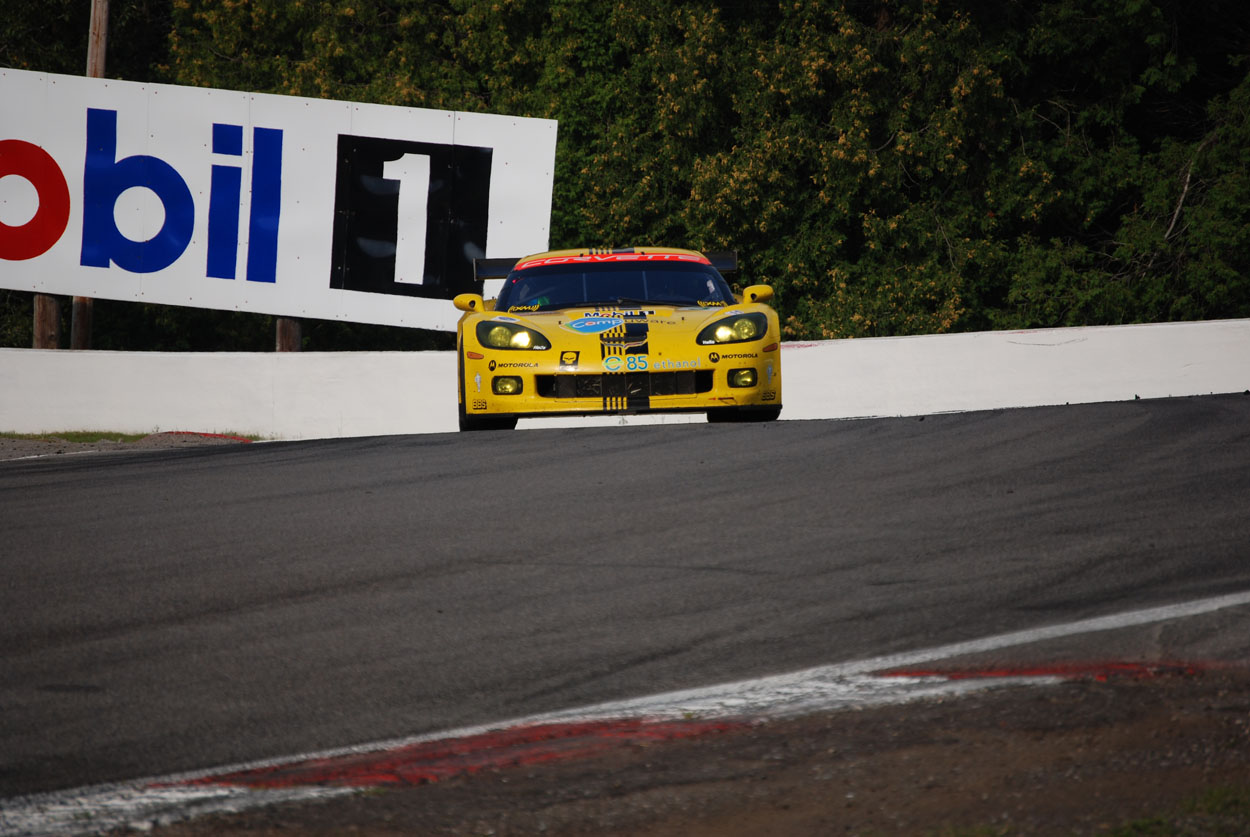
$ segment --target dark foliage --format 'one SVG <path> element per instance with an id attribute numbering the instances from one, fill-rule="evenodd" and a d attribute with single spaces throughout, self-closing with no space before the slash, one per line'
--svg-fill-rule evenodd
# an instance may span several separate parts
<path id="1" fill-rule="evenodd" d="M 790 338 L 840 337 L 1250 316 L 1250 6 L 1238 0 L 1038 0 L 721 2 L 662 0 L 588 4 L 567 0 L 154 0 L 115 4 L 110 55 L 110 75 L 237 89 L 554 118 L 560 121 L 551 246 L 663 243 L 740 251 L 744 269 L 738 281 L 772 283 Z M 273 342 L 271 318 L 108 304 L 97 316 L 97 345 L 103 347 L 263 349 Z M 22 4 L 0 24 L 0 62 L 35 69 L 76 72 L 85 59 L 86 1 Z M 306 348 L 407 348 L 446 344 L 442 337 L 343 324 L 305 323 Z M 0 336 L 6 346 L 30 341 L 23 296 L 0 292 Z"/>

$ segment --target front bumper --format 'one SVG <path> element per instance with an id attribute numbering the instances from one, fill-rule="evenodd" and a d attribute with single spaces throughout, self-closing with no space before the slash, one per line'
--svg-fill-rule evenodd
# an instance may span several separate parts
<path id="1" fill-rule="evenodd" d="M 566 414 L 575 415 L 706 411 L 710 409 L 752 407 L 777 408 L 781 406 L 780 351 L 764 352 L 733 347 L 720 353 L 708 351 L 692 359 L 668 362 L 661 356 L 624 356 L 616 372 L 559 363 L 560 351 L 534 352 L 519 360 L 516 352 L 483 352 L 480 359 L 461 356 L 464 412 L 469 416 Z M 748 386 L 730 386 L 731 374 L 745 369 L 754 370 L 754 383 Z M 518 393 L 501 394 L 500 378 L 511 378 L 519 382 Z"/>

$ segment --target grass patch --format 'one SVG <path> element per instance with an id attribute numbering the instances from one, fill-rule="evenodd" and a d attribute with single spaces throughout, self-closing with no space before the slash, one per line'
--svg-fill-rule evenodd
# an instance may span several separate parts
<path id="1" fill-rule="evenodd" d="M 104 441 L 123 443 L 133 442 L 146 437 L 148 433 L 132 434 L 104 431 L 75 431 L 50 434 L 0 433 L 0 437 L 23 440 L 34 441 L 85 443 L 94 443 Z"/>
<path id="2" fill-rule="evenodd" d="M 1108 837 L 1243 837 L 1250 834 L 1250 786 L 1242 787 L 1221 786 L 1207 790 L 1183 804 L 1173 812 L 1135 820 L 1105 832 Z M 1025 833 L 1007 825 L 951 828 L 930 832 L 931 837 L 1021 837 Z"/>
<path id="3" fill-rule="evenodd" d="M 1186 803 L 1173 815 L 1157 816 L 1135 821 L 1108 832 L 1113 837 L 1195 837 L 1205 835 L 1233 837 L 1250 834 L 1250 787 L 1217 787 L 1208 790 Z"/>
<path id="4" fill-rule="evenodd" d="M 1245 822 L 1250 822 L 1250 787 L 1237 788 L 1221 787 L 1206 792 L 1194 805 L 1194 812 L 1218 815 L 1240 815 L 1247 818 Z M 1249 829 L 1241 833 L 1250 833 Z"/>
<path id="5" fill-rule="evenodd" d="M 92 444 L 101 442 L 128 443 L 137 441 L 162 431 L 156 431 L 145 433 L 130 434 L 111 431 L 99 431 L 86 430 L 36 434 L 8 432 L 0 432 L 0 438 L 34 441 L 76 443 Z M 191 434 L 254 441 L 260 441 L 267 438 L 259 435 L 227 432 L 198 434 L 191 431 L 186 431 Z"/>

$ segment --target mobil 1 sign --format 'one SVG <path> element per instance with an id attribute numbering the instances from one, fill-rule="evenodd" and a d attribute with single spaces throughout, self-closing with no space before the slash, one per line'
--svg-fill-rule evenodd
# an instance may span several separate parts
<path id="1" fill-rule="evenodd" d="M 548 247 L 556 135 L 555 121 L 115 81 L 0 69 L 0 287 L 14 290 L 449 330 L 459 318 L 450 301 L 458 293 L 483 290 L 473 275 L 473 259 L 519 257 Z"/>

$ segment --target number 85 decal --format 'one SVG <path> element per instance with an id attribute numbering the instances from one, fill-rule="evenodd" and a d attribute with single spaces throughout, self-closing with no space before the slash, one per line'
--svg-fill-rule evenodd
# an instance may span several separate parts
<path id="1" fill-rule="evenodd" d="M 644 371 L 648 369 L 648 356 L 631 354 L 624 357 L 610 356 L 604 359 L 604 367 L 607 372 L 616 372 L 624 369 L 627 371 Z"/>

